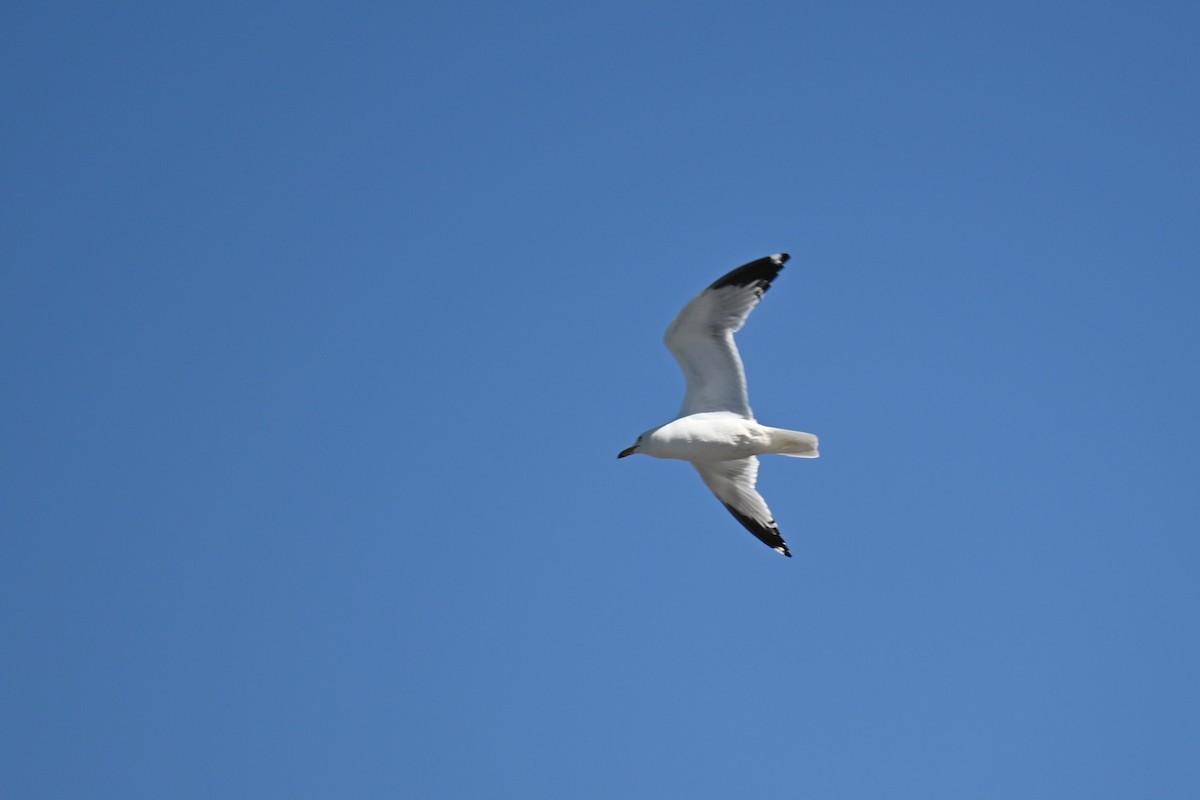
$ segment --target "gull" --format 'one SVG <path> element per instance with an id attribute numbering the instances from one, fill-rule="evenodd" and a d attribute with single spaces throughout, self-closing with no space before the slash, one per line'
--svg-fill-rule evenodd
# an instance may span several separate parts
<path id="1" fill-rule="evenodd" d="M 636 454 L 690 461 L 708 487 L 740 523 L 765 544 L 784 556 L 792 557 L 767 504 L 755 488 L 759 464 L 757 455 L 772 454 L 805 458 L 818 458 L 818 438 L 813 434 L 765 426 L 757 422 L 750 407 L 743 365 L 733 335 L 739 331 L 790 257 L 784 252 L 749 262 L 723 276 L 686 304 L 667 330 L 663 340 L 684 371 L 687 387 L 681 411 L 674 420 L 640 435 L 634 445 L 620 452 L 617 459 Z"/>

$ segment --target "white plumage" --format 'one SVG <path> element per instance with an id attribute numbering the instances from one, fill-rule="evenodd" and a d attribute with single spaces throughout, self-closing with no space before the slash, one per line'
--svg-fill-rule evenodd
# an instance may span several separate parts
<path id="1" fill-rule="evenodd" d="M 790 257 L 783 252 L 750 262 L 724 275 L 686 305 L 667 329 L 664 341 L 683 369 L 688 388 L 677 419 L 642 434 L 634 445 L 618 454 L 618 458 L 634 454 L 691 461 L 710 490 L 750 532 L 782 555 L 791 556 L 765 501 L 756 489 L 759 454 L 774 454 L 811 458 L 819 456 L 817 436 L 758 424 L 750 407 L 744 369 L 734 338 Z"/>

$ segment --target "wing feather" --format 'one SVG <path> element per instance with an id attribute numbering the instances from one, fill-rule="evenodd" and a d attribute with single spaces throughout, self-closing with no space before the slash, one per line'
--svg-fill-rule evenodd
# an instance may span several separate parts
<path id="1" fill-rule="evenodd" d="M 764 499 L 755 488 L 758 469 L 758 459 L 752 456 L 746 458 L 726 461 L 692 462 L 708 487 L 743 526 L 768 546 L 785 556 L 792 557 L 787 546 Z"/>
<path id="2" fill-rule="evenodd" d="M 687 382 L 687 390 L 679 416 L 716 411 L 729 411 L 750 420 L 754 418 L 749 403 L 744 369 L 733 335 L 743 327 L 749 314 L 758 304 L 789 258 L 788 254 L 780 253 L 750 262 L 732 271 L 715 282 L 687 304 L 667 329 L 664 341 L 682 368 Z"/>

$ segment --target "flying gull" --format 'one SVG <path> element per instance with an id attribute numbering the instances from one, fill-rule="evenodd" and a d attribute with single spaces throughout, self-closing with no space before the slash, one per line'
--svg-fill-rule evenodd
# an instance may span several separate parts
<path id="1" fill-rule="evenodd" d="M 771 454 L 808 458 L 818 458 L 818 438 L 812 434 L 759 425 L 749 405 L 745 373 L 734 338 L 790 257 L 784 252 L 755 260 L 729 272 L 689 302 L 667 329 L 664 341 L 684 371 L 687 389 L 682 408 L 675 420 L 641 434 L 634 445 L 620 452 L 618 458 L 636 454 L 690 461 L 709 488 L 741 524 L 772 549 L 788 557 L 792 556 L 763 497 L 757 492 L 758 455 Z"/>

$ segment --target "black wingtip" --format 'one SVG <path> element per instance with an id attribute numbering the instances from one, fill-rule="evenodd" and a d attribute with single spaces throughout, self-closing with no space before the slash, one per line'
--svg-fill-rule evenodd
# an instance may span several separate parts
<path id="1" fill-rule="evenodd" d="M 769 523 L 765 524 L 742 513 L 728 503 L 722 503 L 732 515 L 748 530 L 762 542 L 776 551 L 787 557 L 793 557 L 773 520 Z"/>
<path id="2" fill-rule="evenodd" d="M 712 290 L 730 286 L 754 286 L 765 292 L 790 258 L 787 253 L 779 253 L 752 261 L 733 270 L 713 283 L 708 289 Z"/>

